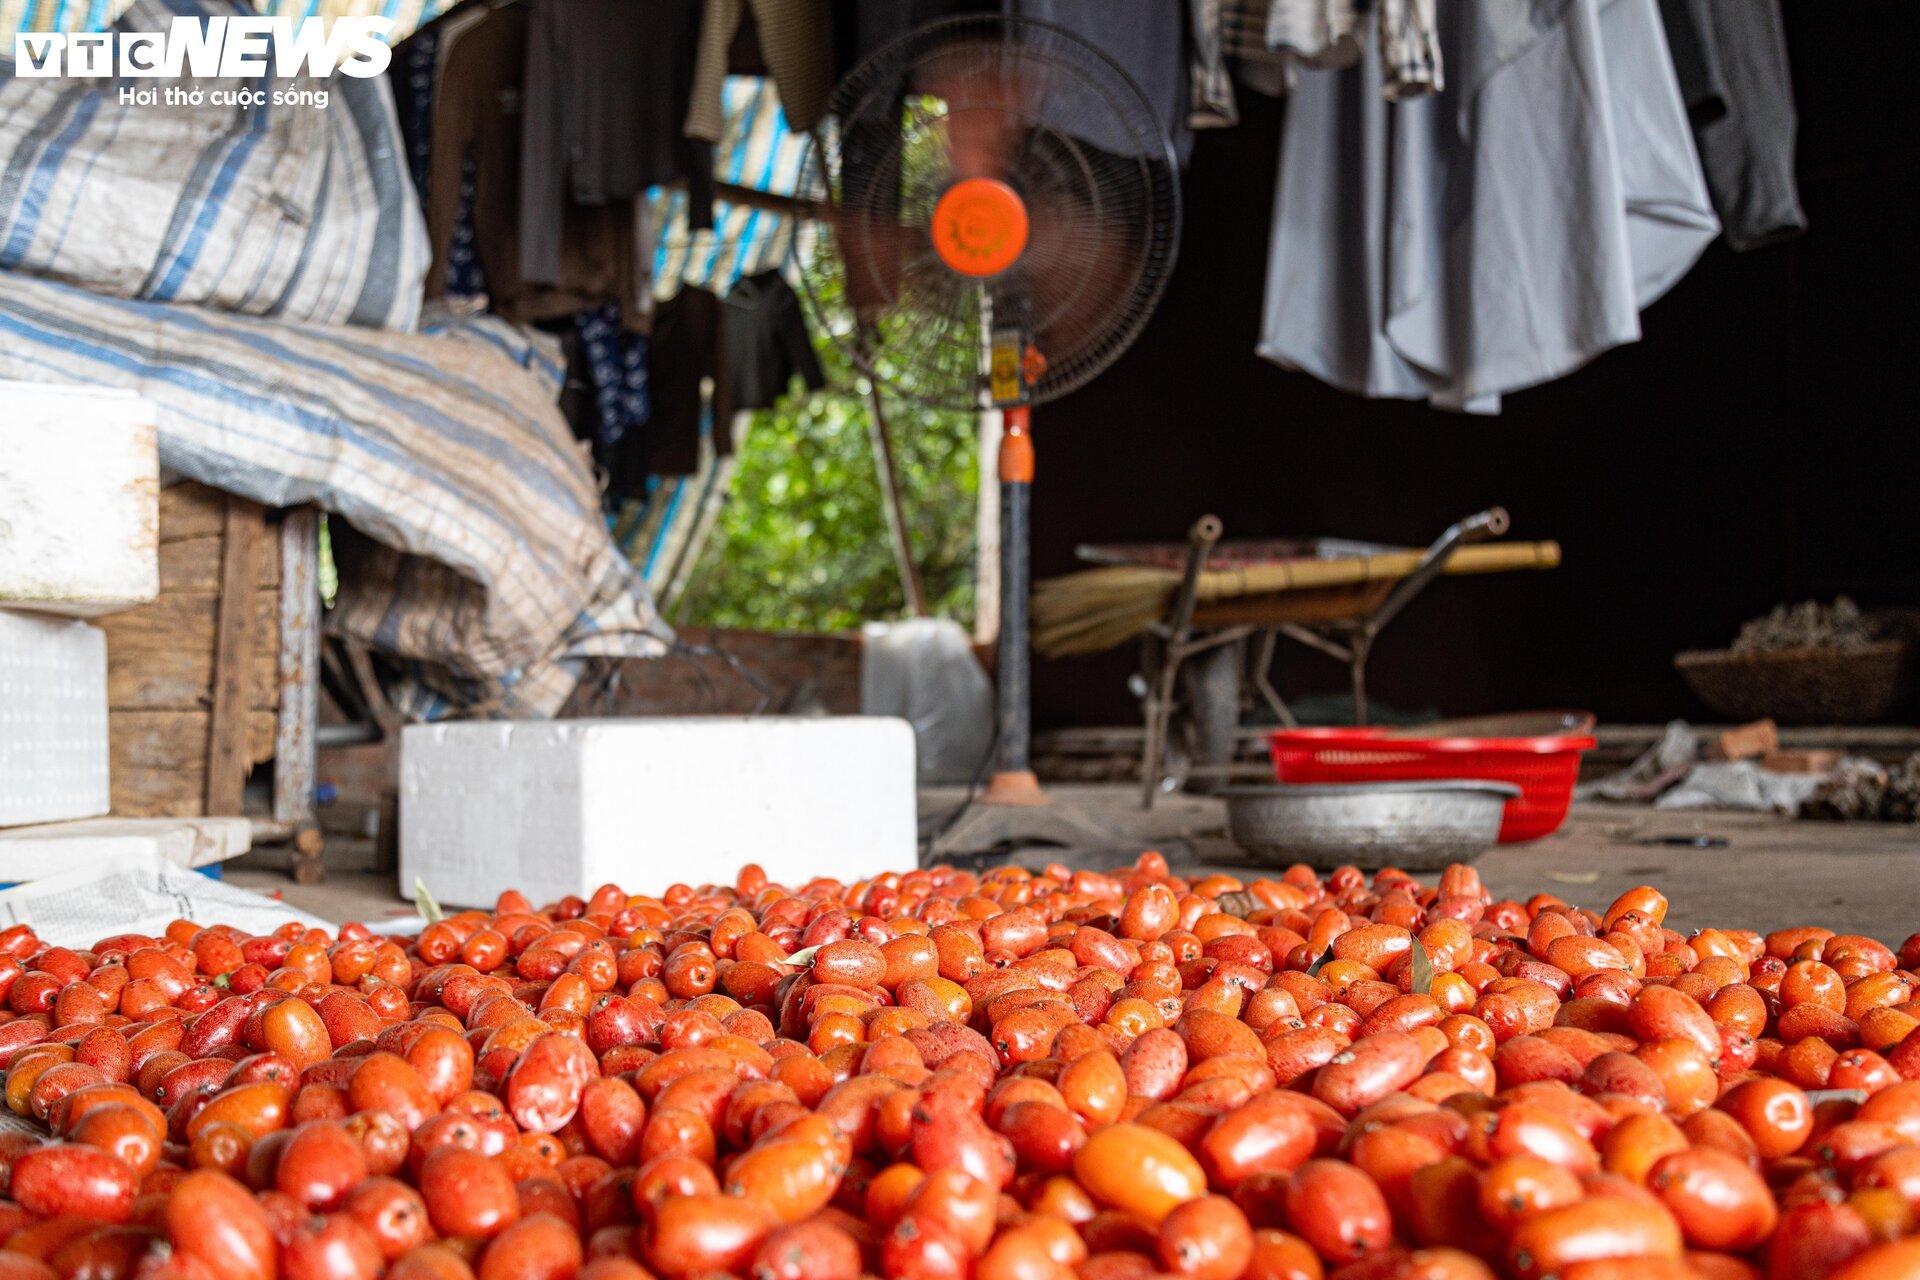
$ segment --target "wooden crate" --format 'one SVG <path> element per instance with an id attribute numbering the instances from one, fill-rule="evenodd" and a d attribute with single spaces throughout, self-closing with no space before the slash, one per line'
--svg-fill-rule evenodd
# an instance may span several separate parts
<path id="1" fill-rule="evenodd" d="M 319 610 L 315 572 L 317 516 L 306 508 L 273 518 L 258 504 L 190 481 L 163 488 L 159 506 L 159 596 L 153 603 L 99 620 L 107 635 L 112 811 L 127 817 L 241 816 L 245 778 L 257 764 L 277 761 L 272 811 L 252 815 L 263 838 L 295 836 L 310 825 Z"/>

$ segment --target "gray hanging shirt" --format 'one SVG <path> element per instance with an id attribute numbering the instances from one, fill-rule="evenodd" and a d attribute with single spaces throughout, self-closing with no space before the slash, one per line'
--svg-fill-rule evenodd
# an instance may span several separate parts
<path id="1" fill-rule="evenodd" d="M 1718 231 L 1654 0 L 1482 0 L 1445 9 L 1440 31 L 1447 83 L 1443 92 L 1390 104 L 1382 97 L 1383 70 L 1373 57 L 1346 71 L 1302 71 L 1286 120 L 1259 354 L 1361 395 L 1426 400 L 1445 408 L 1497 413 L 1500 395 L 1565 375 L 1612 347 L 1640 337 L 1638 314 L 1683 275 Z"/>
<path id="2" fill-rule="evenodd" d="M 1690 113 L 1714 203 L 1732 249 L 1743 251 L 1789 239 L 1804 231 L 1807 222 L 1800 203 L 1795 170 L 1796 118 L 1779 0 L 1659 0 L 1684 98 Z"/>
<path id="3" fill-rule="evenodd" d="M 1191 151 L 1189 64 L 1183 6 L 1170 0 L 1003 0 L 1006 14 L 1052 22 L 1100 50 L 1121 67 L 1141 90 L 1173 146 L 1178 161 L 1183 165 Z M 1040 105 L 1041 119 L 1064 132 L 1113 154 L 1157 158 L 1158 138 L 1139 139 L 1114 121 L 1113 107 L 1061 75 L 1048 84 Z"/>

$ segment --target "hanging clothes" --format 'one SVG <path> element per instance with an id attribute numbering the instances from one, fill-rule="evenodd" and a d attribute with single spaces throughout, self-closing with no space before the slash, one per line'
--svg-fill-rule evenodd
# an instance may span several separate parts
<path id="1" fill-rule="evenodd" d="M 1360 59 L 1365 35 L 1365 8 L 1351 0 L 1270 0 L 1264 41 L 1269 48 L 1289 53 L 1299 64 L 1320 69 L 1340 69 L 1355 65 Z"/>
<path id="2" fill-rule="evenodd" d="M 838 120 L 845 187 L 842 194 L 845 205 L 870 210 L 873 222 L 883 225 L 897 218 L 901 186 L 901 122 L 908 71 L 896 58 L 876 70 L 869 83 L 887 85 L 899 92 L 875 96 L 851 117 Z M 843 79 L 863 62 L 887 49 L 903 36 L 925 24 L 970 13 L 998 10 L 998 0 L 834 0 L 832 11 L 836 80 Z M 885 253 L 869 254 L 860 237 L 844 238 L 840 249 L 847 257 L 847 303 L 858 316 L 879 312 L 894 300 L 899 266 L 897 258 Z"/>
<path id="3" fill-rule="evenodd" d="M 1793 238 L 1807 228 L 1795 174 L 1796 117 L 1779 0 L 1660 0 L 1662 17 L 1715 206 L 1732 249 L 1744 251 Z"/>
<path id="4" fill-rule="evenodd" d="M 488 288 L 484 268 L 480 260 L 474 210 L 478 197 L 478 164 L 476 156 L 469 149 L 460 166 L 458 209 L 452 239 L 447 251 L 445 274 L 439 283 L 449 297 L 471 297 L 487 294 Z M 447 16 L 432 29 L 436 46 L 432 78 L 436 94 L 445 74 L 447 64 L 463 37 L 485 20 L 488 11 L 485 5 L 471 5 Z M 430 167 L 431 147 L 429 137 L 428 160 Z"/>
<path id="5" fill-rule="evenodd" d="M 626 315 L 643 317 L 647 264 L 641 260 L 637 234 L 638 209 L 631 199 L 584 207 L 558 194 L 561 237 L 555 246 L 556 266 L 549 279 L 536 280 L 526 271 L 521 255 L 523 176 L 520 139 L 530 14 L 523 4 L 476 9 L 476 19 L 451 38 L 443 33 L 433 101 L 426 206 L 432 261 L 427 284 L 428 297 L 486 289 L 494 312 L 522 324 L 568 316 L 615 301 Z"/>
<path id="6" fill-rule="evenodd" d="M 521 274 L 532 283 L 559 284 L 570 208 L 620 208 L 631 218 L 631 202 L 655 185 L 687 183 L 694 226 L 712 227 L 712 154 L 710 145 L 685 137 L 682 128 L 691 91 L 699 26 L 697 0 L 648 0 L 646 21 L 638 21 L 629 0 L 529 0 L 524 75 L 524 111 L 518 136 L 521 161 L 519 244 Z"/>
<path id="7" fill-rule="evenodd" d="M 1382 92 L 1388 101 L 1397 102 L 1443 90 L 1444 86 L 1437 22 L 1436 0 L 1377 0 L 1376 26 L 1378 30 L 1383 72 Z"/>
<path id="8" fill-rule="evenodd" d="M 649 476 L 693 474 L 699 466 L 703 419 L 707 416 L 703 383 L 712 382 L 711 421 L 730 424 L 732 410 L 721 300 L 708 290 L 689 286 L 656 307 L 649 344 L 649 388 L 651 409 L 645 429 L 628 433 L 616 450 L 610 477 L 614 494 L 644 496 Z M 716 443 L 731 440 L 730 432 L 715 432 Z"/>
<path id="9" fill-rule="evenodd" d="M 834 46 L 836 80 L 843 78 L 859 61 L 912 30 L 931 22 L 972 13 L 998 12 L 999 0 L 831 0 L 831 28 Z"/>
<path id="10" fill-rule="evenodd" d="M 802 303 L 779 272 L 772 270 L 740 279 L 726 295 L 722 322 L 732 406 L 735 411 L 771 408 L 788 390 L 797 375 L 809 390 L 819 390 L 827 383 L 805 323 Z"/>
<path id="11" fill-rule="evenodd" d="M 612 454 L 600 444 L 601 420 L 591 367 L 577 323 L 572 320 L 542 322 L 538 330 L 553 337 L 559 342 L 564 363 L 564 373 L 556 398 L 560 412 L 567 421 L 574 438 L 589 444 L 597 470 L 604 472 L 612 466 Z"/>
<path id="12" fill-rule="evenodd" d="M 433 143 L 433 106 L 444 65 L 458 37 L 484 19 L 489 6 L 476 3 L 456 11 L 424 27 L 398 47 L 389 74 L 409 163 L 409 170 L 424 211 L 428 209 Z M 472 210 L 477 190 L 477 167 L 470 151 L 460 165 L 458 208 L 451 241 L 431 264 L 426 296 L 468 297 L 486 293 L 485 276 L 479 262 Z"/>
<path id="13" fill-rule="evenodd" d="M 1004 0 L 1004 12 L 1011 16 L 1039 19 L 1059 26 L 1111 57 L 1140 88 L 1181 164 L 1185 165 L 1192 147 L 1190 69 L 1184 7 L 1166 0 Z M 1117 154 L 1154 156 L 1158 141 L 1135 139 L 1115 123 L 1109 105 L 1082 100 L 1061 84 L 1040 106 L 1046 122 L 1092 145 Z"/>
<path id="14" fill-rule="evenodd" d="M 1392 104 L 1383 96 L 1387 74 L 1374 57 L 1347 71 L 1302 71 L 1285 123 L 1259 354 L 1363 396 L 1429 400 L 1439 407 L 1497 413 L 1501 395 L 1565 375 L 1610 348 L 1639 339 L 1639 312 L 1672 286 L 1718 232 L 1654 0 L 1486 0 L 1450 9 L 1441 30 L 1448 85 L 1441 93 Z"/>
<path id="15" fill-rule="evenodd" d="M 432 104 L 440 46 L 441 27 L 436 24 L 428 26 L 401 45 L 390 66 L 389 74 L 402 135 L 407 145 L 409 171 L 421 200 L 426 198 L 431 150 Z"/>
<path id="16" fill-rule="evenodd" d="M 644 336 L 624 330 L 619 305 L 611 303 L 575 316 L 585 367 L 593 393 L 595 457 L 610 457 L 629 432 L 647 424 L 650 412 L 648 344 Z"/>
<path id="17" fill-rule="evenodd" d="M 1245 87 L 1269 97 L 1283 96 L 1291 88 L 1293 52 L 1270 47 L 1267 38 L 1273 0 L 1191 0 L 1190 20 L 1193 55 L 1190 71 L 1192 104 L 1189 122 L 1193 129 L 1229 127 L 1240 122 L 1236 87 Z"/>
<path id="18" fill-rule="evenodd" d="M 1377 10 L 1373 23 L 1386 72 L 1381 89 L 1390 102 L 1438 91 L 1445 84 L 1434 0 L 1248 0 L 1192 0 L 1193 56 L 1193 128 L 1223 127 L 1238 123 L 1235 83 L 1271 97 L 1290 93 L 1299 68 L 1340 69 L 1355 65 L 1364 54 L 1369 8 Z"/>
<path id="19" fill-rule="evenodd" d="M 445 270 L 439 284 L 446 295 L 452 297 L 475 297 L 488 293 L 485 272 L 480 260 L 474 213 L 478 190 L 478 173 L 475 158 L 470 154 L 463 159 L 459 177 L 458 207 L 452 239 L 447 249 Z M 509 311 L 520 310 L 510 301 L 506 306 Z"/>
<path id="20" fill-rule="evenodd" d="M 699 38 L 699 51 L 685 126 L 686 136 L 718 144 L 725 126 L 720 92 L 728 71 L 729 51 L 750 3 L 762 59 L 777 90 L 790 129 L 810 131 L 820 120 L 834 82 L 834 47 L 829 0 L 707 0 Z"/>

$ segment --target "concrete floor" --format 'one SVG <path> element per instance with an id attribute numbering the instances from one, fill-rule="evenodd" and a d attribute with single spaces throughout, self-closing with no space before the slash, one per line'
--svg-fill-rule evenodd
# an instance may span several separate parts
<path id="1" fill-rule="evenodd" d="M 1645 808 L 1579 806 L 1561 831 L 1536 843 L 1494 847 L 1476 863 L 1493 893 L 1522 899 L 1541 891 L 1598 910 L 1634 884 L 1651 883 L 1671 899 L 1669 924 L 1684 931 L 1710 925 L 1766 930 L 1805 923 L 1867 934 L 1896 946 L 1920 928 L 1920 828 L 1877 824 L 1804 823 L 1763 815 L 1727 813 L 1659 813 Z M 1246 875 L 1245 857 L 1225 836 L 1224 807 L 1218 800 L 1180 795 L 1163 798 L 1150 813 L 1139 810 L 1136 789 L 1120 786 L 1071 786 L 1052 789 L 1099 828 L 1073 856 L 1104 866 L 1147 847 L 1161 847 L 1178 867 L 1208 866 Z M 326 856 L 330 879 L 317 887 L 292 884 L 281 851 L 263 848 L 229 865 L 228 880 L 264 891 L 282 893 L 289 902 L 332 920 L 372 920 L 411 913 L 411 904 L 399 898 L 393 873 L 372 873 L 370 843 L 331 836 Z M 1664 836 L 1705 834 L 1726 839 L 1725 848 L 1698 849 L 1647 843 Z M 959 792 L 929 791 L 921 797 L 924 815 L 946 814 L 962 798 Z M 1025 857 L 1073 859 L 1065 849 Z"/>

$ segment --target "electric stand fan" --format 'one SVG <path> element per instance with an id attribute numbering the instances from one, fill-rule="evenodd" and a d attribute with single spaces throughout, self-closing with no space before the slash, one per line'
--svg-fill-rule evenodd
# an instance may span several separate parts
<path id="1" fill-rule="evenodd" d="M 1004 424 L 998 459 L 1000 528 L 996 759 L 981 803 L 1003 844 L 1018 829 L 1043 834 L 1048 826 L 1077 837 L 1100 828 L 1056 814 L 1049 824 L 1036 808 L 1048 804 L 1029 766 L 1028 519 L 1034 464 L 1031 408 L 1083 386 L 1116 359 L 1143 329 L 1173 267 L 1179 227 L 1178 173 L 1173 148 L 1143 92 L 1113 59 L 1061 27 L 1031 19 L 969 16 L 929 23 L 876 50 L 838 85 L 803 162 L 799 198 L 816 227 L 815 250 L 803 277 L 821 315 L 851 314 L 851 328 L 834 331 L 858 369 L 877 386 L 925 404 L 972 411 L 999 408 Z M 966 835 L 948 832 L 945 847 L 962 848 Z"/>

